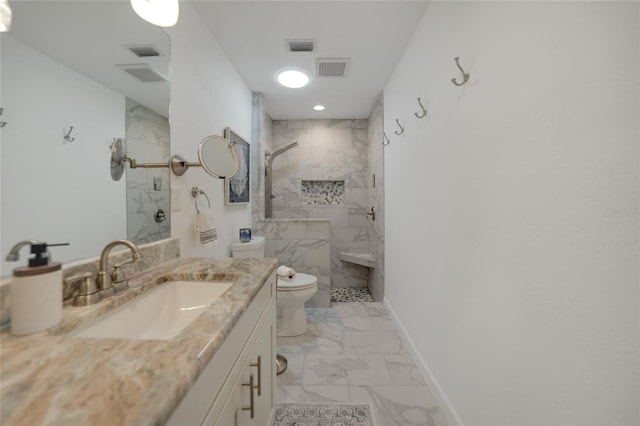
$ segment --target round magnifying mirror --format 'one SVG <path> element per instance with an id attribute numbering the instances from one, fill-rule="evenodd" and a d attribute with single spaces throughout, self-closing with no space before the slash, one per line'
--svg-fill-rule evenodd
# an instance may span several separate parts
<path id="1" fill-rule="evenodd" d="M 200 144 L 198 154 L 200 163 L 205 171 L 210 175 L 216 178 L 222 179 L 231 177 L 238 171 L 240 163 L 239 153 L 234 145 L 228 140 L 219 136 L 212 135 L 205 138 Z"/>
<path id="2" fill-rule="evenodd" d="M 114 181 L 118 181 L 122 176 L 124 172 L 126 163 L 125 159 L 126 155 L 125 141 L 121 138 L 116 138 L 111 146 L 111 153 L 110 170 L 111 176 Z"/>

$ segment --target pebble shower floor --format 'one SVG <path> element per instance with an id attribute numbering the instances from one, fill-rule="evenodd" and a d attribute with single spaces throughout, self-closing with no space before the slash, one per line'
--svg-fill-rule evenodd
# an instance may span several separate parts
<path id="1" fill-rule="evenodd" d="M 332 288 L 331 291 L 331 302 L 373 302 L 372 296 L 368 288 Z"/>

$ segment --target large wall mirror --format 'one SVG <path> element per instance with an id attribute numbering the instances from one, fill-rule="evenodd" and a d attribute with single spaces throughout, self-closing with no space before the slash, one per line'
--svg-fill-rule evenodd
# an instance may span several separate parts
<path id="1" fill-rule="evenodd" d="M 28 254 L 26 248 L 19 263 L 4 262 L 4 258 L 13 244 L 25 239 L 37 239 L 51 243 L 70 242 L 70 246 L 52 249 L 53 260 L 66 262 L 97 256 L 108 242 L 125 237 L 142 243 L 170 236 L 169 169 L 127 170 L 124 179 L 115 182 L 110 175 L 111 145 L 115 138 L 125 138 L 127 152 L 142 162 L 164 162 L 169 160 L 169 86 L 170 39 L 163 30 L 140 19 L 126 1 L 12 1 L 13 21 L 10 32 L 1 34 L 0 80 L 0 107 L 4 108 L 0 120 L 7 123 L 0 131 L 1 191 L 0 218 L 2 277 L 10 276 L 13 268 L 23 264 Z"/>

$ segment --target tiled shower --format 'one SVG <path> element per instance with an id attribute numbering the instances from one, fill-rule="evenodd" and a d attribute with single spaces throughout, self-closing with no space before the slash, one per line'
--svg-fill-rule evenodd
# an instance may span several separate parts
<path id="1" fill-rule="evenodd" d="M 369 287 L 375 300 L 381 301 L 384 295 L 383 248 L 384 228 L 383 201 L 382 99 L 378 99 L 368 119 L 334 120 L 271 120 L 264 111 L 264 99 L 260 93 L 254 93 L 254 114 L 252 146 L 253 194 L 254 227 L 258 235 L 264 235 L 267 240 L 267 255 L 278 257 L 281 263 L 311 274 L 320 274 L 318 295 L 311 300 L 309 306 L 328 307 L 330 288 Z M 271 174 L 273 190 L 271 218 L 264 218 L 264 167 L 266 154 L 295 141 L 299 145 L 280 155 L 273 163 Z M 374 269 L 340 260 L 340 252 L 371 254 L 376 260 Z M 328 221 L 328 240 L 320 233 L 317 240 L 309 239 L 303 224 L 309 220 L 317 230 L 317 218 Z M 290 239 L 298 232 L 305 240 Z M 375 222 L 369 214 L 372 207 L 376 214 Z M 322 260 L 324 251 L 329 255 Z"/>

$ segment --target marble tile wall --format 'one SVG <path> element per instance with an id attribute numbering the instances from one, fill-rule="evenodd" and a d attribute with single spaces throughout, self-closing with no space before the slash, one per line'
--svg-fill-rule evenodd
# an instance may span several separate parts
<path id="1" fill-rule="evenodd" d="M 169 260 L 180 257 L 180 246 L 178 238 L 169 238 L 137 246 L 141 255 L 141 260 L 122 267 L 123 272 L 129 277 Z M 90 272 L 95 276 L 99 270 L 99 252 L 98 256 L 69 263 L 63 265 L 63 278 L 67 278 L 79 275 L 85 272 Z M 10 321 L 10 300 L 9 295 L 12 278 L 7 278 L 0 281 L 0 326 L 4 326 Z M 116 247 L 109 257 L 108 264 L 121 263 L 130 258 L 130 251 L 123 247 Z M 63 301 L 71 301 L 77 292 L 79 283 L 65 283 L 63 285 Z"/>
<path id="2" fill-rule="evenodd" d="M 369 249 L 369 226 L 366 213 L 371 208 L 369 194 L 368 149 L 368 120 L 272 120 L 273 150 L 297 140 L 298 146 L 280 155 L 273 163 L 273 218 L 325 218 L 331 220 L 331 287 L 367 287 L 369 278 L 369 268 L 341 261 L 337 255 L 341 251 L 368 253 Z M 344 180 L 344 202 L 339 205 L 307 205 L 302 202 L 301 180 Z"/>
<path id="3" fill-rule="evenodd" d="M 369 206 L 373 206 L 376 213 L 376 219 L 368 221 L 369 229 L 369 252 L 376 258 L 376 266 L 371 271 L 369 277 L 369 288 L 375 301 L 382 301 L 384 297 L 384 225 L 385 221 L 384 200 L 384 148 L 381 142 L 383 138 L 383 95 L 381 94 L 377 100 L 368 119 L 368 167 L 370 175 L 370 189 L 368 193 Z"/>
<path id="4" fill-rule="evenodd" d="M 143 168 L 131 169 L 127 167 L 126 173 L 127 189 L 127 238 L 137 244 L 142 244 L 170 237 L 171 233 L 170 182 L 169 168 Z M 126 102 L 126 135 L 127 155 L 133 158 L 139 163 L 154 163 L 167 162 L 170 156 L 170 131 L 168 119 L 128 98 Z M 157 209 L 162 209 L 165 214 L 165 220 L 159 224 L 153 219 Z"/>
<path id="5" fill-rule="evenodd" d="M 278 258 L 278 263 L 292 268 L 299 272 L 306 273 L 316 276 L 318 280 L 318 292 L 306 303 L 307 307 L 325 308 L 330 306 L 331 277 L 330 248 L 330 221 L 326 219 L 259 219 L 253 229 L 254 234 L 264 236 L 266 241 L 265 246 L 265 256 Z"/>

